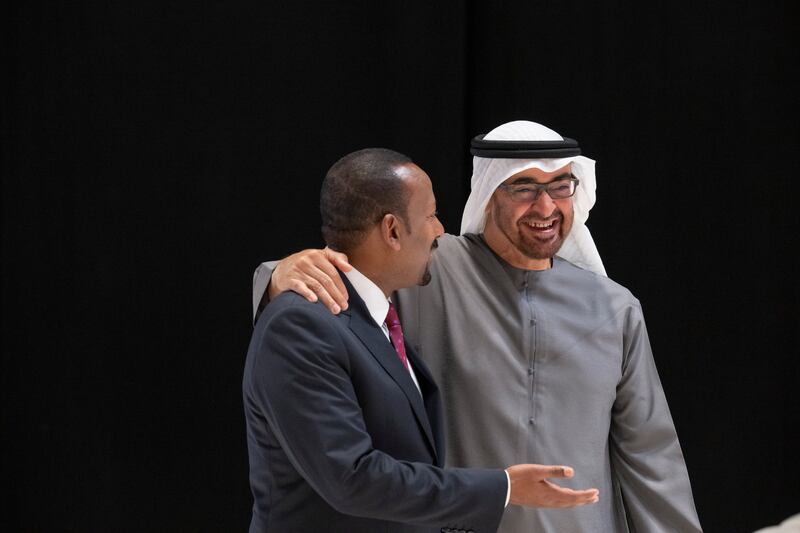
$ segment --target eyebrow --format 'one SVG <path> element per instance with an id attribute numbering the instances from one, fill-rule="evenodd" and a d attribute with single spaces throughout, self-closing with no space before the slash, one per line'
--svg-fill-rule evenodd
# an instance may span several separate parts
<path id="1" fill-rule="evenodd" d="M 540 184 L 535 179 L 527 176 L 521 176 L 510 183 L 508 185 L 516 184 L 520 184 L 533 183 Z M 551 180 L 542 184 L 552 183 L 559 180 L 568 179 L 572 178 L 574 176 L 568 172 L 555 177 Z"/>

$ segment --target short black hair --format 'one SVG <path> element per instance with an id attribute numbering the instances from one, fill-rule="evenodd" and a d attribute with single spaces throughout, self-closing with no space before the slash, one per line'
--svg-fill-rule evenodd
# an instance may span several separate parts
<path id="1" fill-rule="evenodd" d="M 395 151 L 383 148 L 367 148 L 348 154 L 335 163 L 328 171 L 322 185 L 320 197 L 320 207 L 323 237 L 327 245 L 334 250 L 345 252 L 360 244 L 366 236 L 369 229 L 389 213 L 394 214 L 406 222 L 407 216 L 408 190 L 396 172 L 397 167 L 413 162 L 409 157 Z"/>

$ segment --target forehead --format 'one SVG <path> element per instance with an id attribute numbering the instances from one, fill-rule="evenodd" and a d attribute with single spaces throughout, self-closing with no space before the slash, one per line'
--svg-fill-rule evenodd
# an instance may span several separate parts
<path id="1" fill-rule="evenodd" d="M 409 207 L 421 204 L 428 204 L 435 201 L 431 181 L 426 172 L 416 165 L 412 163 L 408 163 L 397 168 L 396 173 L 403 181 L 408 192 L 409 196 Z"/>
<path id="2" fill-rule="evenodd" d="M 569 163 L 551 172 L 536 168 L 529 168 L 516 173 L 508 178 L 502 183 L 506 184 L 531 182 L 542 183 L 546 183 L 559 178 L 568 177 L 571 173 L 571 163 Z"/>

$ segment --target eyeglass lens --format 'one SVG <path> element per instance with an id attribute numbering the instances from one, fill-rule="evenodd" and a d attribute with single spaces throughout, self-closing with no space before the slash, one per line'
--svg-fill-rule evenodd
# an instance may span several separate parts
<path id="1" fill-rule="evenodd" d="M 574 194 L 577 180 L 571 179 L 567 180 L 561 180 L 545 184 L 527 183 L 508 187 L 509 192 L 515 201 L 533 201 L 537 199 L 542 191 L 546 191 L 552 199 L 561 199 L 570 197 Z"/>

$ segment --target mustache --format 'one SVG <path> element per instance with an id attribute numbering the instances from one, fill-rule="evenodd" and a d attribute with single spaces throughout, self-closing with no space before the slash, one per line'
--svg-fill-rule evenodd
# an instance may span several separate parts
<path id="1" fill-rule="evenodd" d="M 526 216 L 519 219 L 519 222 L 529 222 L 546 223 L 563 220 L 563 215 L 560 210 L 556 209 L 549 217 L 544 218 L 533 216 Z"/>

